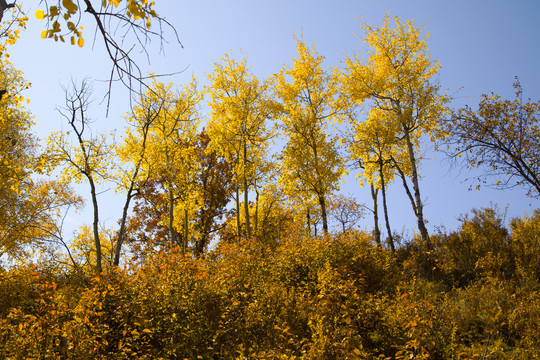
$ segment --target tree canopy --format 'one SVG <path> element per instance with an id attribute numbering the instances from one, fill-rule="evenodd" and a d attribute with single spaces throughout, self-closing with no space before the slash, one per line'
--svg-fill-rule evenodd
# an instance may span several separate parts
<path id="1" fill-rule="evenodd" d="M 514 84 L 515 100 L 505 100 L 494 93 L 482 95 L 480 102 L 476 111 L 469 107 L 465 107 L 457 110 L 445 125 L 446 129 L 451 135 L 452 155 L 456 158 L 462 158 L 469 167 L 487 168 L 485 177 L 494 178 L 494 186 L 504 189 L 516 186 L 521 186 L 525 188 L 529 196 L 538 198 L 540 194 L 540 175 L 539 140 L 540 102 L 523 101 L 523 90 L 517 78 Z M 481 183 L 486 181 L 479 179 Z"/>

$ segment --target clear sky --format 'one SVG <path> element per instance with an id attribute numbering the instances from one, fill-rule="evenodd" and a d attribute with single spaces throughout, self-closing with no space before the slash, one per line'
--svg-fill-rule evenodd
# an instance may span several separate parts
<path id="1" fill-rule="evenodd" d="M 254 74 L 262 78 L 279 71 L 283 63 L 289 64 L 296 55 L 294 35 L 303 34 L 304 40 L 314 43 L 319 53 L 326 57 L 326 66 L 340 66 L 347 54 L 362 53 L 362 31 L 355 17 L 380 26 L 386 11 L 391 16 L 398 16 L 405 20 L 412 19 L 429 34 L 428 44 L 432 58 L 441 62 L 439 77 L 441 88 L 455 95 L 454 108 L 468 104 L 476 108 L 481 94 L 491 90 L 504 97 L 512 97 L 514 76 L 519 76 L 525 95 L 538 102 L 540 95 L 540 21 L 540 1 L 470 0 L 377 1 L 373 0 L 329 1 L 257 1 L 192 1 L 156 0 L 156 10 L 175 26 L 184 48 L 175 43 L 171 35 L 162 55 L 158 46 L 149 47 L 150 64 L 143 55 L 140 60 L 144 70 L 156 73 L 182 72 L 167 79 L 181 87 L 194 75 L 202 84 L 206 83 L 206 74 L 212 71 L 214 63 L 231 50 L 238 60 L 245 52 Z M 30 109 L 36 118 L 35 132 L 41 138 L 47 138 L 48 132 L 62 128 L 60 117 L 53 109 L 63 101 L 62 85 L 67 85 L 72 78 L 80 80 L 86 77 L 96 80 L 107 79 L 110 67 L 98 38 L 93 46 L 93 27 L 85 27 L 86 43 L 84 49 L 41 39 L 39 35 L 45 24 L 35 19 L 34 14 L 39 2 L 21 1 L 22 5 L 31 18 L 28 29 L 11 52 L 11 61 L 34 86 L 24 95 L 31 99 Z M 465 180 L 475 175 L 465 170 L 452 168 L 430 147 L 426 147 L 427 155 L 421 170 L 421 188 L 429 231 L 442 224 L 451 229 L 457 226 L 457 217 L 475 208 L 487 206 L 492 202 L 508 208 L 508 217 L 530 214 L 539 207 L 539 200 L 525 198 L 525 192 L 519 189 L 503 191 L 484 188 L 480 191 L 467 191 L 471 182 Z M 99 101 L 103 95 L 103 84 L 96 81 L 95 102 L 93 113 L 95 130 L 121 129 L 124 125 L 123 115 L 130 109 L 125 91 L 118 86 L 113 93 L 114 104 L 109 117 L 105 118 L 104 105 Z M 399 232 L 406 228 L 410 233 L 415 226 L 413 213 L 400 183 L 390 184 L 389 203 L 392 227 Z M 100 199 L 106 204 L 105 225 L 114 226 L 121 213 L 121 202 L 104 199 Z M 353 177 L 349 177 L 341 192 L 355 195 L 360 202 L 370 203 L 369 191 L 359 188 Z M 371 227 L 371 218 L 363 226 Z M 80 188 L 84 196 L 86 188 Z"/>

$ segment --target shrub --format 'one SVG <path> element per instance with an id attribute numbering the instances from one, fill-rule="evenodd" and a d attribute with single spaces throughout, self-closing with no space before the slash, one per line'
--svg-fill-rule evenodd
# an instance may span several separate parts
<path id="1" fill-rule="evenodd" d="M 540 212 L 536 211 L 532 217 L 525 217 L 521 219 L 517 218 L 512 220 L 510 225 L 511 229 L 511 246 L 515 258 L 517 270 L 517 275 L 524 285 L 532 286 L 536 286 L 540 280 Z"/>

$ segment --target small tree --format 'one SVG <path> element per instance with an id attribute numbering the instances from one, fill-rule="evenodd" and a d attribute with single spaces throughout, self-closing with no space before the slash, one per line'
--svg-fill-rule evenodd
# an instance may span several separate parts
<path id="1" fill-rule="evenodd" d="M 246 234 L 249 239 L 252 235 L 252 228 L 250 220 L 248 195 L 256 176 L 256 169 L 261 167 L 270 141 L 274 135 L 273 129 L 268 126 L 267 122 L 273 115 L 274 110 L 272 101 L 270 100 L 267 81 L 261 82 L 250 72 L 245 58 L 240 62 L 235 61 L 229 54 L 225 54 L 221 62 L 214 65 L 214 72 L 209 75 L 211 86 L 206 89 L 210 95 L 210 105 L 212 112 L 207 129 L 211 142 L 210 147 L 234 166 L 234 179 L 237 185 L 236 197 L 237 225 L 237 235 L 240 239 L 240 226 L 239 222 L 240 210 L 239 185 L 242 185 Z"/>
<path id="2" fill-rule="evenodd" d="M 539 198 L 540 191 L 540 102 L 523 102 L 522 95 L 522 88 L 517 77 L 514 86 L 516 98 L 512 101 L 503 99 L 493 93 L 489 95 L 483 95 L 477 111 L 473 111 L 470 107 L 459 109 L 445 125 L 451 136 L 449 143 L 453 150 L 451 154 L 454 158 L 462 158 L 469 167 L 477 168 L 485 165 L 488 169 L 483 178 L 491 177 L 496 179 L 494 183 L 495 187 L 505 189 L 517 186 L 525 187 L 528 191 L 527 196 Z"/>
<path id="3" fill-rule="evenodd" d="M 349 231 L 362 219 L 364 214 L 363 210 L 364 206 L 358 203 L 354 197 L 337 194 L 329 198 L 329 215 L 339 223 L 343 234 L 345 234 Z"/>
<path id="4" fill-rule="evenodd" d="M 396 171 L 400 174 L 403 167 L 410 175 L 410 168 L 407 161 L 408 155 L 406 149 L 398 139 L 395 128 L 388 125 L 388 112 L 377 107 L 372 107 L 369 112 L 366 121 L 359 123 L 354 116 L 349 120 L 351 128 L 351 136 L 345 139 L 351 159 L 354 163 L 358 164 L 360 184 L 362 186 L 367 182 L 373 187 L 371 192 L 374 203 L 373 215 L 378 218 L 377 199 L 377 194 L 375 190 L 381 190 L 383 203 L 383 209 L 390 248 L 394 253 L 395 247 L 389 220 L 386 191 L 388 184 L 394 180 Z M 378 223 L 375 227 L 376 241 L 380 241 L 380 234 L 377 229 Z M 398 165 L 396 159 L 400 160 Z"/>

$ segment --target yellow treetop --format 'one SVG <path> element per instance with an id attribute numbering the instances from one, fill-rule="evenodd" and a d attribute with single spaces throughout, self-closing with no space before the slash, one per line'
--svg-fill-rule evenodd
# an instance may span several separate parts
<path id="1" fill-rule="evenodd" d="M 395 126 L 401 131 L 412 133 L 418 131 L 433 137 L 440 136 L 439 127 L 441 117 L 447 110 L 444 105 L 450 100 L 447 96 L 439 94 L 439 86 L 435 78 L 440 68 L 439 63 L 432 61 L 428 52 L 427 37 L 422 37 L 422 28 L 417 28 L 412 20 L 403 22 L 396 16 L 392 21 L 388 15 L 383 19 L 383 26 L 379 28 L 365 24 L 361 26 L 367 33 L 364 40 L 371 48 L 367 59 L 364 63 L 358 56 L 346 60 L 346 71 L 342 78 L 344 90 L 353 100 L 361 102 L 369 98 L 374 101 L 374 106 L 394 113 L 392 121 L 388 126 Z"/>
<path id="2" fill-rule="evenodd" d="M 283 154 L 283 172 L 282 181 L 286 188 L 293 189 L 304 189 L 315 194 L 327 194 L 338 187 L 338 181 L 343 172 L 343 161 L 338 151 L 336 139 L 328 134 L 328 126 L 333 121 L 339 122 L 341 117 L 335 106 L 338 88 L 337 77 L 333 74 L 329 74 L 322 68 L 323 56 L 319 55 L 315 49 L 307 47 L 300 39 L 297 43 L 297 58 L 293 59 L 293 68 L 283 68 L 274 80 L 276 93 L 281 101 L 282 114 L 281 118 L 284 134 L 288 141 Z"/>
<path id="3" fill-rule="evenodd" d="M 211 147 L 224 157 L 235 166 L 235 173 L 239 181 L 245 174 L 249 178 L 255 167 L 259 162 L 260 155 L 265 153 L 273 134 L 273 130 L 267 126 L 267 119 L 271 117 L 274 110 L 268 92 L 268 83 L 259 81 L 249 70 L 246 57 L 239 62 L 233 59 L 230 54 L 225 54 L 221 62 L 215 64 L 213 73 L 208 75 L 211 85 L 205 89 L 210 94 L 210 105 L 212 113 L 207 125 L 208 134 L 212 140 Z M 246 145 L 246 156 L 245 160 L 243 149 Z"/>

